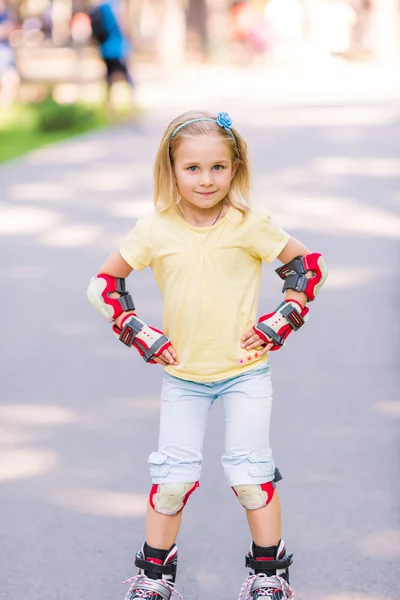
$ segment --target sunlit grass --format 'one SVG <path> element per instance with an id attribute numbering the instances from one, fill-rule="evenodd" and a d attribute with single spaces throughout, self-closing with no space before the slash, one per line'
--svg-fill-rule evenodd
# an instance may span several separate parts
<path id="1" fill-rule="evenodd" d="M 0 162 L 10 160 L 33 150 L 96 128 L 103 127 L 108 124 L 107 110 L 101 105 L 87 106 L 82 104 L 60 105 L 50 99 L 43 102 L 26 105 L 14 105 L 7 107 L 1 107 L 0 116 Z"/>

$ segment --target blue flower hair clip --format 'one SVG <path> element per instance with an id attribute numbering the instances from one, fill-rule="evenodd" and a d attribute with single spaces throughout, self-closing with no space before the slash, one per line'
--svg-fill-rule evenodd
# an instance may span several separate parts
<path id="1" fill-rule="evenodd" d="M 232 123 L 232 119 L 227 112 L 221 112 L 217 114 L 217 123 L 222 127 L 228 130 L 231 127 Z"/>
<path id="2" fill-rule="evenodd" d="M 171 135 L 169 139 L 173 139 L 177 132 L 187 125 L 193 123 L 201 121 L 209 121 L 216 122 L 219 126 L 223 128 L 230 133 L 233 139 L 235 139 L 234 135 L 230 128 L 232 124 L 232 120 L 228 113 L 224 112 L 219 112 L 216 119 L 208 117 L 201 117 L 189 120 L 183 123 L 176 128 Z"/>

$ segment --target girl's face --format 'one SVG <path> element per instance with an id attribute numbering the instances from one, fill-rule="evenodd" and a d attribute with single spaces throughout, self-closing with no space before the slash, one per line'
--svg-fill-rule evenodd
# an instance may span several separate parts
<path id="1" fill-rule="evenodd" d="M 226 197 L 229 191 L 232 179 L 235 173 L 237 166 L 233 164 L 229 147 L 221 137 L 216 135 L 197 135 L 182 139 L 175 152 L 173 170 L 176 183 L 183 201 L 199 209 L 209 209 L 213 207 Z"/>

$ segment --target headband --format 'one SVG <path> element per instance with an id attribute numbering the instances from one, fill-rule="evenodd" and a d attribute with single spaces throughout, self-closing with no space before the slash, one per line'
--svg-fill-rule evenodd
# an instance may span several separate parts
<path id="1" fill-rule="evenodd" d="M 173 132 L 170 137 L 170 139 L 173 139 L 177 132 L 187 125 L 193 123 L 201 121 L 209 121 L 216 122 L 219 126 L 223 128 L 230 133 L 233 139 L 235 139 L 234 135 L 230 128 L 232 124 L 232 120 L 228 113 L 224 112 L 217 113 L 217 118 L 215 119 L 207 117 L 202 117 L 193 119 L 186 121 L 177 127 Z"/>

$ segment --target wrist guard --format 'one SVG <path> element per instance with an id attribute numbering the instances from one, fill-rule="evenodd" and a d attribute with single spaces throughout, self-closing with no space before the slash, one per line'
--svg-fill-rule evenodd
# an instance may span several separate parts
<path id="1" fill-rule="evenodd" d="M 125 284 L 125 279 L 112 277 L 105 274 L 101 274 L 91 278 L 89 284 L 87 291 L 87 296 L 92 305 L 97 309 L 108 322 L 113 323 L 124 311 L 136 310 L 131 295 L 126 291 Z M 119 294 L 119 297 L 113 298 L 109 296 L 115 292 Z"/>
<path id="2" fill-rule="evenodd" d="M 169 338 L 161 331 L 147 325 L 134 314 L 128 314 L 121 320 L 121 328 L 114 324 L 113 331 L 122 343 L 129 347 L 134 346 L 145 361 L 155 365 L 154 357 L 159 357 L 171 344 Z"/>
<path id="3" fill-rule="evenodd" d="M 279 349 L 285 344 L 285 340 L 292 331 L 297 331 L 304 323 L 307 319 L 308 308 L 304 308 L 300 303 L 295 300 L 286 300 L 277 307 L 276 311 L 260 317 L 258 323 L 252 328 L 266 344 L 274 343 L 274 346 L 269 350 L 274 351 Z"/>
<path id="4" fill-rule="evenodd" d="M 312 253 L 305 256 L 299 256 L 295 258 L 288 263 L 277 269 L 276 272 L 284 281 L 282 293 L 289 289 L 304 293 L 309 301 L 314 300 L 322 286 L 325 282 L 328 274 L 327 267 L 323 259 L 321 254 L 316 253 Z M 307 273 L 311 273 L 311 277 L 307 277 Z"/>

